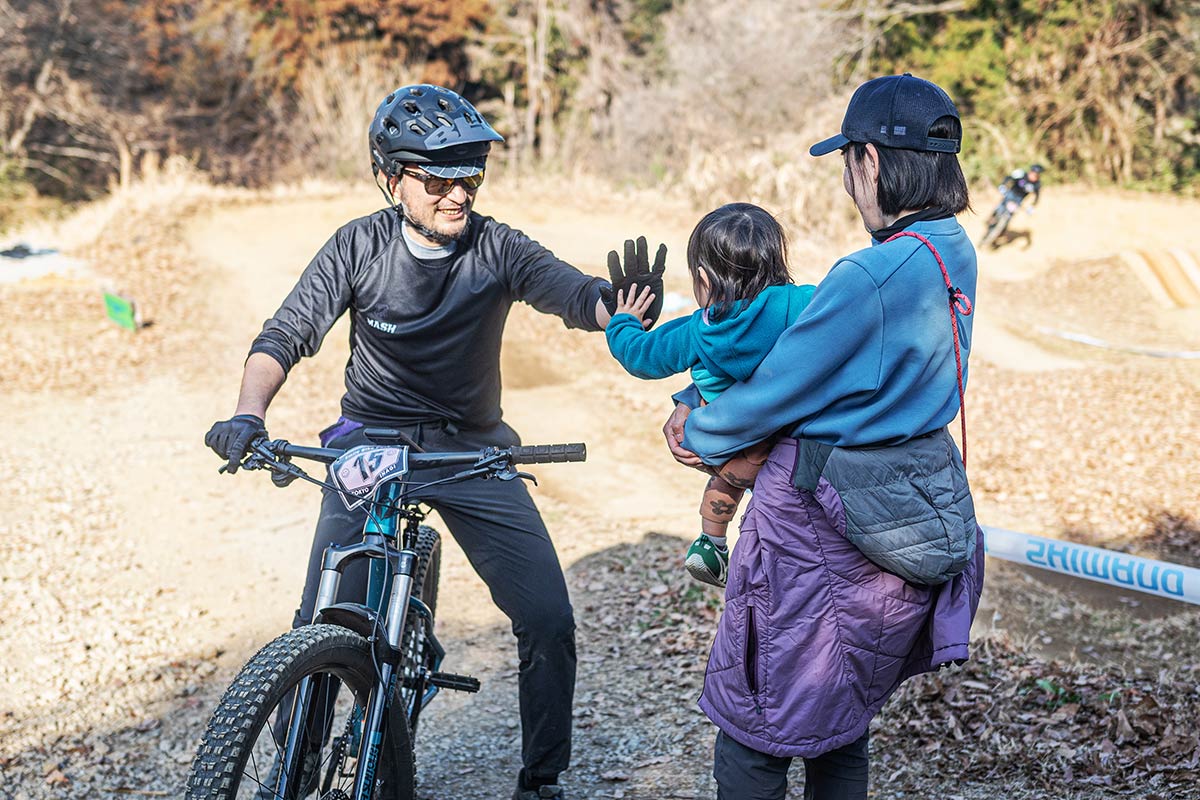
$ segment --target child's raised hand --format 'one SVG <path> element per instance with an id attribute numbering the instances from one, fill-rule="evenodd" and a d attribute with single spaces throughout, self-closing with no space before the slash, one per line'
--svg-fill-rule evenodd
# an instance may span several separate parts
<path id="1" fill-rule="evenodd" d="M 652 304 L 656 296 L 652 291 L 652 287 L 648 285 L 642 287 L 639 293 L 639 286 L 635 283 L 629 286 L 628 297 L 623 289 L 616 292 L 616 307 L 613 315 L 624 313 L 632 315 L 642 322 L 643 327 L 647 328 L 654 322 L 645 314 Z"/>

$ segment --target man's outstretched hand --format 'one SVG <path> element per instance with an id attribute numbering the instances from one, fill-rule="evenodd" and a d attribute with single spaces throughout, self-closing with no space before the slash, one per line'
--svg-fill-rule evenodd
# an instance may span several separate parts
<path id="1" fill-rule="evenodd" d="M 628 298 L 633 284 L 642 287 L 648 287 L 654 298 L 644 315 L 651 325 L 656 322 L 661 313 L 663 302 L 663 274 L 665 270 L 666 247 L 664 243 L 658 246 L 652 269 L 649 262 L 647 241 L 644 236 L 635 240 L 624 240 L 624 264 L 615 250 L 609 252 L 608 259 L 611 287 L 601 287 L 601 300 L 611 316 L 616 313 L 618 292 L 623 292 Z"/>
<path id="2" fill-rule="evenodd" d="M 227 459 L 227 471 L 234 474 L 248 451 L 250 444 L 259 436 L 267 435 L 264 420 L 251 414 L 234 415 L 230 420 L 216 422 L 205 437 L 205 443 L 221 457 Z"/>

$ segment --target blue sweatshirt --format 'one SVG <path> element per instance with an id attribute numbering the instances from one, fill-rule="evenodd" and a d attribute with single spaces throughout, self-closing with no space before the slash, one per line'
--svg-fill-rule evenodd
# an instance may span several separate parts
<path id="1" fill-rule="evenodd" d="M 635 377 L 648 379 L 663 378 L 691 369 L 694 382 L 705 400 L 710 402 L 735 382 L 747 380 L 776 342 L 780 334 L 794 322 L 812 298 L 815 286 L 786 284 L 768 287 L 742 308 L 716 321 L 710 320 L 711 314 L 700 308 L 690 316 L 672 320 L 651 331 L 644 330 L 639 320 L 631 314 L 615 314 L 605 330 L 611 354 Z"/>
<path id="2" fill-rule="evenodd" d="M 948 292 L 934 256 L 921 242 L 909 236 L 853 253 L 837 262 L 817 288 L 811 303 L 777 343 L 748 380 L 733 385 L 711 404 L 694 410 L 687 420 L 683 445 L 711 464 L 720 464 L 747 447 L 783 430 L 790 436 L 837 446 L 898 443 L 949 424 L 960 409 Z M 977 268 L 975 251 L 962 227 L 952 218 L 914 223 L 906 229 L 925 236 L 940 253 L 953 283 L 971 300 L 975 299 Z M 958 315 L 957 320 L 965 384 L 973 317 Z"/>

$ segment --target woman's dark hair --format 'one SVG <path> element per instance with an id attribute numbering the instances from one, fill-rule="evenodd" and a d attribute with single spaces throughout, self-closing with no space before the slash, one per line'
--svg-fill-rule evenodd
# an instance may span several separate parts
<path id="1" fill-rule="evenodd" d="M 968 188 L 956 154 L 918 151 L 875 145 L 879 158 L 878 202 L 884 215 L 894 216 L 903 211 L 937 207 L 956 215 L 970 208 Z M 961 140 L 962 130 L 960 120 L 947 116 L 939 119 L 930 127 L 929 136 Z M 866 144 L 854 142 L 847 146 L 856 164 L 862 163 L 866 153 Z"/>
<path id="2" fill-rule="evenodd" d="M 756 205 L 744 203 L 731 203 L 713 210 L 700 220 L 690 236 L 687 251 L 687 263 L 695 281 L 701 269 L 709 280 L 708 306 L 711 319 L 718 320 L 730 312 L 736 313 L 742 306 L 741 301 L 750 301 L 767 287 L 792 283 L 787 266 L 787 245 L 785 232 L 771 214 Z"/>

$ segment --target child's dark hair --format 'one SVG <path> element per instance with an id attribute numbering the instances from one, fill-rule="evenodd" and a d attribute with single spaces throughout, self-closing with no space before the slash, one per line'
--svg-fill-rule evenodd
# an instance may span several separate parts
<path id="1" fill-rule="evenodd" d="M 701 269 L 709 280 L 708 306 L 711 319 L 715 320 L 740 309 L 743 301 L 750 301 L 767 287 L 792 283 L 787 266 L 787 241 L 783 229 L 770 213 L 755 205 L 746 203 L 731 203 L 711 211 L 697 224 L 690 237 L 687 250 L 687 263 L 695 281 Z"/>

